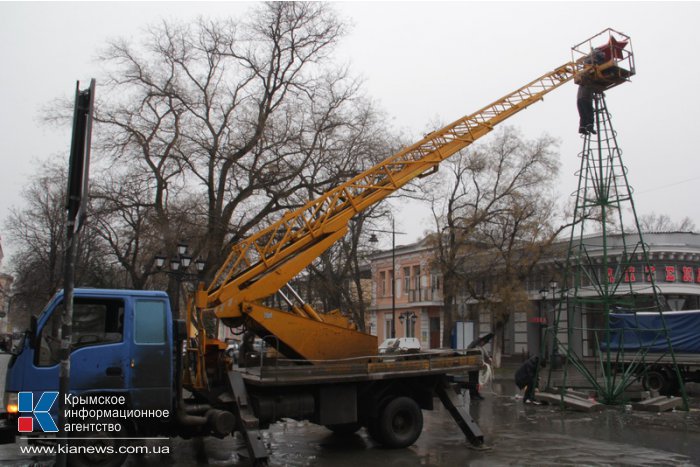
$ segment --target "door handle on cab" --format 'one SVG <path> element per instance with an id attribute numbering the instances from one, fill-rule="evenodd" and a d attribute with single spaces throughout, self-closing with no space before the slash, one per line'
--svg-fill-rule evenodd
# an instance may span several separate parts
<path id="1" fill-rule="evenodd" d="M 106 371 L 106 375 L 111 376 L 118 376 L 122 375 L 122 368 L 120 367 L 107 367 Z"/>

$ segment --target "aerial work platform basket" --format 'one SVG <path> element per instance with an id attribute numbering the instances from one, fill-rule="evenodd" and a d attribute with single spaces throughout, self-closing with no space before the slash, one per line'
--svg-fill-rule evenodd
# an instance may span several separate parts
<path id="1" fill-rule="evenodd" d="M 629 80 L 635 73 L 634 56 L 630 37 L 609 28 L 572 47 L 572 58 L 575 63 L 584 65 L 574 76 L 575 84 L 590 86 L 601 92 Z"/>

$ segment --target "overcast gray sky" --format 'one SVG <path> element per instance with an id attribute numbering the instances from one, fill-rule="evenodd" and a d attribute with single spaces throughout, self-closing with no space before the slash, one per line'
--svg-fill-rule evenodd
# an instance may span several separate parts
<path id="1" fill-rule="evenodd" d="M 351 64 L 351 71 L 365 79 L 367 93 L 377 101 L 396 127 L 419 139 L 435 121 L 446 123 L 471 113 L 570 59 L 570 47 L 610 26 L 632 37 L 638 74 L 632 81 L 607 92 L 607 101 L 633 186 L 638 213 L 665 213 L 675 220 L 688 216 L 700 227 L 700 205 L 695 197 L 700 180 L 698 151 L 700 95 L 698 91 L 700 36 L 697 32 L 700 4 L 696 2 L 542 2 L 385 2 L 334 3 L 335 8 L 352 26 L 338 49 L 337 61 Z M 53 157 L 66 159 L 70 144 L 70 128 L 48 128 L 40 122 L 41 110 L 56 97 L 73 96 L 76 79 L 86 86 L 91 78 L 101 76 L 95 57 L 107 39 L 118 37 L 137 38 L 145 27 L 164 18 L 185 20 L 199 15 L 240 17 L 251 5 L 243 3 L 135 2 L 0 2 L 0 162 L 0 221 L 4 221 L 11 206 L 21 206 L 19 194 L 41 159 Z M 566 197 L 575 190 L 581 140 L 577 132 L 576 87 L 572 82 L 508 121 L 531 139 L 547 133 L 561 140 L 562 171 L 559 191 Z M 400 243 L 416 239 L 426 224 L 397 219 L 397 227 L 412 234 Z M 13 250 L 0 226 L 5 252 Z"/>

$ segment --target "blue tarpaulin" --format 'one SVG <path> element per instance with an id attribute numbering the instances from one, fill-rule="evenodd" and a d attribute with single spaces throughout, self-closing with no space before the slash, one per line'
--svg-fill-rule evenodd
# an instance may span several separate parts
<path id="1" fill-rule="evenodd" d="M 664 326 L 668 333 L 674 353 L 700 353 L 700 310 L 663 312 L 663 320 L 658 312 L 616 313 L 610 313 L 611 349 L 630 351 L 634 351 L 646 349 L 653 352 L 668 352 L 668 348 Z M 605 347 L 604 342 L 601 347 Z"/>

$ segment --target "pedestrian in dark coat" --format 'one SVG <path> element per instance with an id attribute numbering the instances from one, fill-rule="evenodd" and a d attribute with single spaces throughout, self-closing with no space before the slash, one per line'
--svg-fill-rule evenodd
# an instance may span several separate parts
<path id="1" fill-rule="evenodd" d="M 541 361 L 539 356 L 534 356 L 526 360 L 515 373 L 515 383 L 520 390 L 525 389 L 525 393 L 523 399 L 524 403 L 537 403 L 534 399 L 534 393 L 538 383 L 538 371 L 540 366 L 544 367 L 544 360 Z"/>

